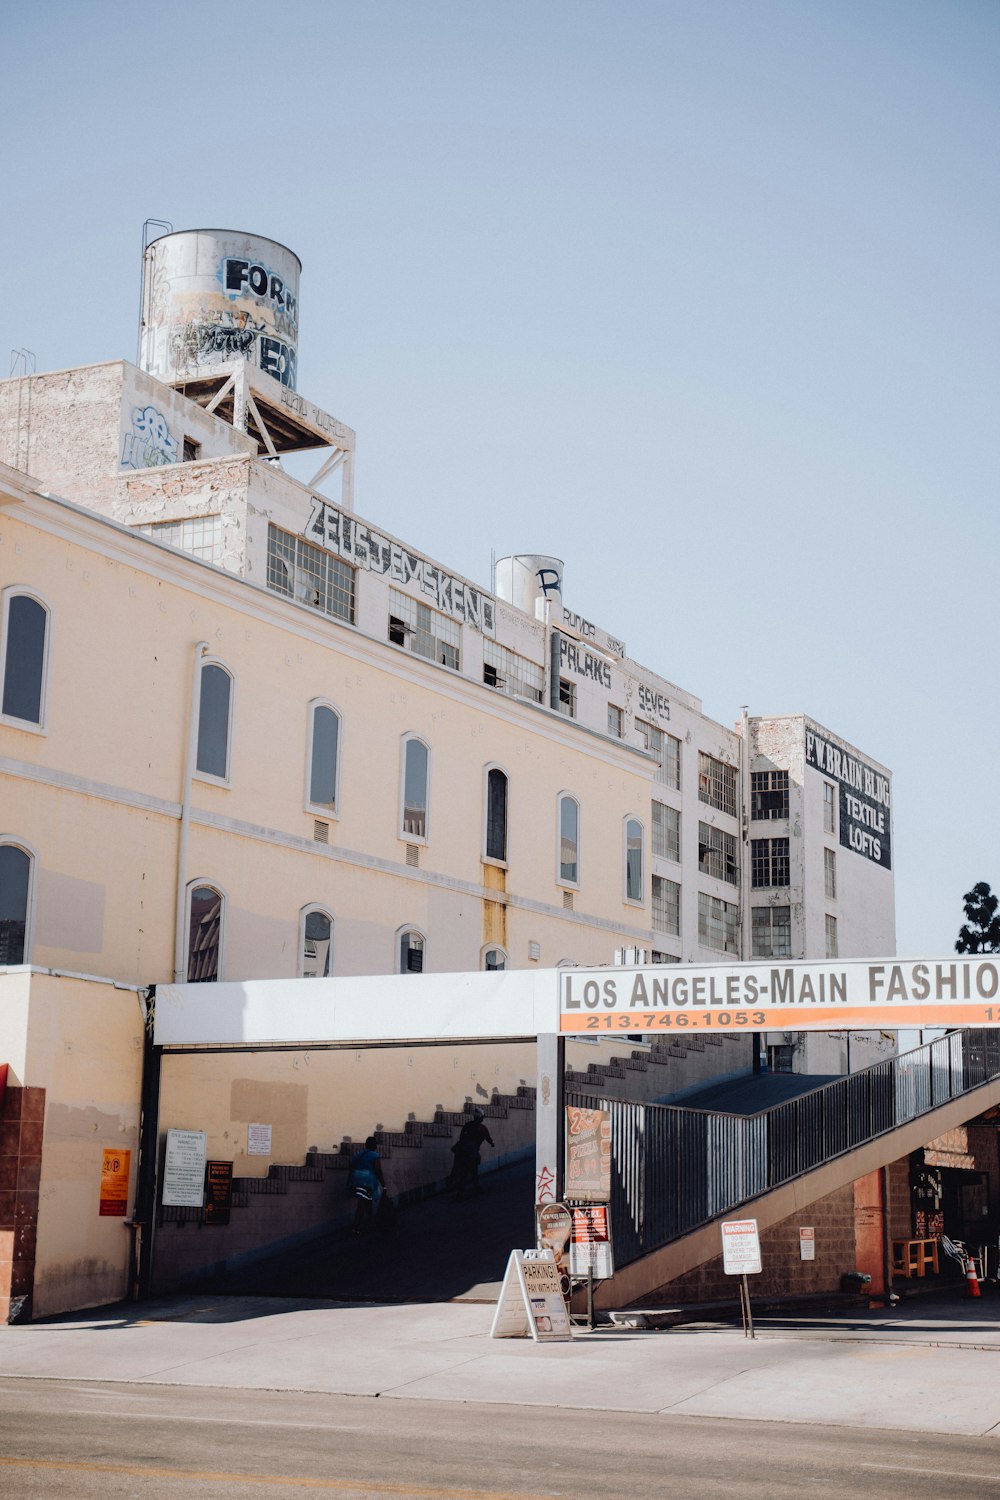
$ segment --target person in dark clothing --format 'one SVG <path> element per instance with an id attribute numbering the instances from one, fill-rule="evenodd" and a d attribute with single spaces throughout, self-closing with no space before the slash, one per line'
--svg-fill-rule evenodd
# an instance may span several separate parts
<path id="1" fill-rule="evenodd" d="M 484 1122 L 485 1116 L 482 1108 L 476 1106 L 471 1119 L 463 1125 L 457 1142 L 453 1145 L 454 1163 L 447 1185 L 454 1190 L 458 1201 L 463 1197 L 465 1184 L 469 1183 L 477 1196 L 480 1192 L 478 1176 L 480 1160 L 480 1147 L 484 1141 L 493 1146 L 494 1142 Z"/>

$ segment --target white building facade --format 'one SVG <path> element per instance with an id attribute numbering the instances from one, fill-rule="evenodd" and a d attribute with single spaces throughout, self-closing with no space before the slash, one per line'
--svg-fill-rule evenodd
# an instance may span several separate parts
<path id="1" fill-rule="evenodd" d="M 127 982 L 611 963 L 625 949 L 668 961 L 893 953 L 890 773 L 804 716 L 713 722 L 695 696 L 631 659 L 622 640 L 564 601 L 561 560 L 528 556 L 503 559 L 490 588 L 471 581 L 354 510 L 352 430 L 294 391 L 294 367 L 275 351 L 298 318 L 284 279 L 264 274 L 262 242 L 202 237 L 186 277 L 166 316 L 147 287 L 144 347 L 166 381 L 122 361 L 1 383 L 3 613 L 0 625 L 0 923 L 6 961 L 105 974 Z M 283 453 L 323 449 L 314 483 L 302 484 L 281 469 Z M 806 1052 L 777 1037 L 774 1060 L 802 1069 Z M 840 1042 L 815 1063 L 844 1066 Z"/>

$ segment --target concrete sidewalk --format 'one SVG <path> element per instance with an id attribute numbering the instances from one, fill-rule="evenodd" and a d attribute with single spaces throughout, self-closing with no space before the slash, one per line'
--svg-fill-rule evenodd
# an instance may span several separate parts
<path id="1" fill-rule="evenodd" d="M 483 1304 L 383 1305 L 206 1296 L 127 1304 L 45 1322 L 0 1328 L 0 1375 L 8 1377 L 333 1393 L 358 1396 L 614 1410 L 905 1429 L 969 1435 L 1000 1434 L 1000 1301 L 918 1303 L 884 1314 L 857 1313 L 825 1320 L 798 1318 L 761 1319 L 754 1342 L 730 1325 L 700 1324 L 659 1332 L 610 1328 L 576 1332 L 570 1343 L 537 1345 L 529 1340 L 490 1340 L 491 1307 Z"/>

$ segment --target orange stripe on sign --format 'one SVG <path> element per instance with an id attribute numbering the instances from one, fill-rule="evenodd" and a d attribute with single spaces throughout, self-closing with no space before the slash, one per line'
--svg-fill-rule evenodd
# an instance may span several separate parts
<path id="1" fill-rule="evenodd" d="M 1000 1027 L 1000 1005 L 969 1004 L 954 1005 L 876 1004 L 857 1008 L 840 1005 L 697 1007 L 654 1010 L 638 1007 L 634 1010 L 600 1010 L 560 1015 L 560 1033 L 567 1034 L 594 1032 L 693 1032 L 741 1030 L 863 1030 L 939 1026 Z"/>

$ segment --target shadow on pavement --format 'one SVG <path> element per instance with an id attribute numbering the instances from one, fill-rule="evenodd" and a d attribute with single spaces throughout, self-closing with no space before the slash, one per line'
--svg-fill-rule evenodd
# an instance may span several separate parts
<path id="1" fill-rule="evenodd" d="M 393 1230 L 354 1237 L 345 1225 L 299 1247 L 198 1284 L 196 1291 L 236 1296 L 353 1300 L 377 1302 L 432 1302 L 458 1299 L 495 1300 L 511 1248 L 522 1248 L 534 1244 L 533 1193 L 533 1162 L 525 1161 L 482 1176 L 482 1194 L 457 1201 L 443 1192 L 399 1209 Z"/>

